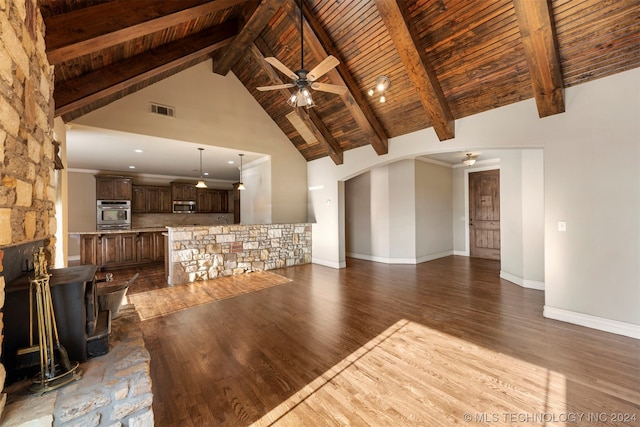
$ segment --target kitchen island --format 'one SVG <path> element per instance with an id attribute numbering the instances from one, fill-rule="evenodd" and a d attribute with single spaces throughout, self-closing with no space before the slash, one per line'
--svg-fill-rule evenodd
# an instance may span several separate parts
<path id="1" fill-rule="evenodd" d="M 296 223 L 294 224 L 279 224 L 188 226 L 166 227 L 168 231 L 168 285 L 180 285 L 213 278 L 274 269 L 311 262 L 311 223 Z"/>
<path id="2" fill-rule="evenodd" d="M 165 245 L 163 233 L 167 232 L 166 227 L 145 227 L 125 230 L 105 230 L 70 232 L 69 235 L 78 235 L 80 242 L 80 264 L 95 264 L 100 270 L 114 269 L 139 265 L 162 263 L 165 258 Z"/>

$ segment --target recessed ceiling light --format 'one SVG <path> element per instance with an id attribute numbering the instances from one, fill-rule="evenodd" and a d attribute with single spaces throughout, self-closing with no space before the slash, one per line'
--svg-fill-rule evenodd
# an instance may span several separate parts
<path id="1" fill-rule="evenodd" d="M 230 160 L 226 163 L 230 164 L 234 164 L 234 161 L 232 160 Z"/>
<path id="2" fill-rule="evenodd" d="M 208 172 L 204 172 L 203 175 L 207 176 L 210 174 Z"/>
<path id="3" fill-rule="evenodd" d="M 129 166 L 129 169 L 135 169 L 135 166 Z"/>
<path id="4" fill-rule="evenodd" d="M 139 149 L 135 149 L 134 152 L 139 153 L 143 153 L 143 150 Z"/>

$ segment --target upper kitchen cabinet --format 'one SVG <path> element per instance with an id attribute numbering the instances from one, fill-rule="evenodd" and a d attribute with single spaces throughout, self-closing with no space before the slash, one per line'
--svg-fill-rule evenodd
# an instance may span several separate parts
<path id="1" fill-rule="evenodd" d="M 171 187 L 172 201 L 191 201 L 195 202 L 197 197 L 196 192 L 195 184 L 185 183 L 172 182 Z"/>
<path id="2" fill-rule="evenodd" d="M 171 192 L 170 187 L 162 186 L 142 186 L 134 185 L 133 188 L 132 213 L 172 213 L 171 196 Z"/>
<path id="3" fill-rule="evenodd" d="M 228 190 L 206 189 L 197 189 L 197 200 L 196 204 L 198 213 L 226 213 L 229 211 L 228 200 Z"/>
<path id="4" fill-rule="evenodd" d="M 118 176 L 96 175 L 96 200 L 132 200 L 132 179 L 126 177 Z"/>

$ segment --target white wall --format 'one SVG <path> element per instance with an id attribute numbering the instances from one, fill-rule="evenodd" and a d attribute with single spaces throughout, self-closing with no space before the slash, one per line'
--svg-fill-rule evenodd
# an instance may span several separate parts
<path id="1" fill-rule="evenodd" d="M 373 255 L 372 250 L 372 228 L 371 173 L 366 172 L 345 182 L 345 243 L 348 256 L 363 258 Z"/>
<path id="2" fill-rule="evenodd" d="M 73 196 L 69 198 L 68 211 L 68 216 L 69 232 L 96 231 L 96 190 L 95 179 L 93 174 L 69 171 L 68 174 L 68 193 Z M 79 235 L 71 235 L 69 238 L 68 255 L 74 259 L 79 259 L 80 250 Z"/>
<path id="3" fill-rule="evenodd" d="M 453 178 L 452 168 L 416 160 L 415 165 L 415 219 L 416 253 L 417 263 L 453 254 Z"/>
<path id="4" fill-rule="evenodd" d="M 69 249 L 68 228 L 68 177 L 66 149 L 66 129 L 63 120 L 58 116 L 54 121 L 54 138 L 59 144 L 59 156 L 65 169 L 56 170 L 56 226 L 55 235 L 56 239 L 55 258 L 53 267 L 60 268 L 67 267 Z"/>
<path id="5" fill-rule="evenodd" d="M 105 106 L 74 121 L 83 125 L 154 136 L 208 145 L 232 148 L 270 155 L 271 199 L 262 206 L 270 210 L 270 222 L 303 222 L 307 220 L 306 161 L 298 151 L 232 72 L 225 76 L 214 74 L 211 69 L 211 61 L 206 61 Z M 147 112 L 149 101 L 176 107 L 176 118 L 169 120 Z M 253 216 L 261 217 L 262 212 Z"/>
<path id="6" fill-rule="evenodd" d="M 242 224 L 268 224 L 273 222 L 272 215 L 272 197 L 271 162 L 269 157 L 253 162 L 252 162 L 243 167 L 243 175 L 242 179 L 246 189 L 240 192 L 240 216 Z"/>
<path id="7" fill-rule="evenodd" d="M 544 158 L 542 150 L 521 150 L 522 190 L 522 230 L 523 234 L 522 263 L 522 286 L 538 289 L 544 289 Z"/>
<path id="8" fill-rule="evenodd" d="M 338 183 L 378 166 L 424 154 L 446 151 L 466 151 L 475 148 L 544 148 L 544 254 L 545 316 L 633 336 L 640 337 L 640 198 L 640 68 L 588 83 L 569 88 L 565 92 L 566 113 L 539 119 L 534 99 L 521 102 L 456 121 L 456 139 L 440 142 L 431 128 L 389 140 L 389 154 L 378 156 L 371 147 L 362 147 L 345 152 L 343 165 L 336 166 L 326 157 L 308 163 L 308 183 L 313 189 L 309 210 L 315 217 L 313 248 L 314 262 L 335 266 L 344 265 L 340 249 L 339 217 L 344 206 L 319 204 L 324 199 L 340 200 Z M 557 222 L 567 221 L 567 232 L 558 232 Z"/>
<path id="9" fill-rule="evenodd" d="M 389 167 L 382 167 L 371 170 L 371 190 L 370 194 L 371 202 L 371 220 L 372 226 L 370 231 L 371 235 L 371 256 L 387 259 L 390 257 L 390 236 L 389 197 L 390 193 L 389 184 Z"/>
<path id="10" fill-rule="evenodd" d="M 347 255 L 352 257 L 389 263 L 407 263 L 412 264 L 452 254 L 452 191 L 451 168 L 435 165 L 421 161 L 409 160 L 403 160 L 378 167 L 345 181 L 346 233 Z"/>
<path id="11" fill-rule="evenodd" d="M 389 237 L 389 258 L 396 263 L 416 263 L 416 181 L 415 174 L 416 168 L 414 160 L 403 160 L 389 165 L 389 188 L 387 204 L 388 208 Z"/>
<path id="12" fill-rule="evenodd" d="M 523 250 L 522 197 L 522 187 L 521 154 L 519 150 L 503 150 L 500 159 L 500 219 L 501 241 L 501 277 L 520 284 L 523 272 Z"/>

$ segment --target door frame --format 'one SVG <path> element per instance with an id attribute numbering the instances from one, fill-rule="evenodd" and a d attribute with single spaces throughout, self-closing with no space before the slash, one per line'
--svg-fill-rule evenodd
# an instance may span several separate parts
<path id="1" fill-rule="evenodd" d="M 460 255 L 470 257 L 470 244 L 469 207 L 469 174 L 474 172 L 478 172 L 490 170 L 500 169 L 500 164 L 495 164 L 497 165 L 492 165 L 476 167 L 469 167 L 465 168 L 464 173 L 464 215 L 465 229 L 464 233 L 465 243 L 465 248 L 464 252 L 459 254 Z M 500 226 L 500 232 L 502 236 L 502 220 Z"/>

